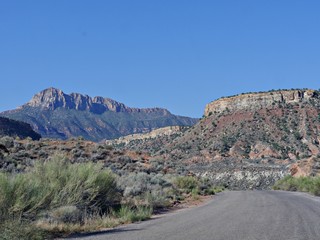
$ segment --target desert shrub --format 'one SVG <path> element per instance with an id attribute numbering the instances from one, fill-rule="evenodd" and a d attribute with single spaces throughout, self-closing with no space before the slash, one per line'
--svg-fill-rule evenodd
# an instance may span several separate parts
<path id="1" fill-rule="evenodd" d="M 144 198 L 145 201 L 144 202 L 146 206 L 150 206 L 151 208 L 155 210 L 163 208 L 167 208 L 171 206 L 171 201 L 174 197 L 174 190 L 171 188 L 160 188 L 157 190 L 155 190 L 145 193 Z"/>
<path id="2" fill-rule="evenodd" d="M 102 165 L 89 163 L 83 164 L 70 164 L 64 157 L 56 157 L 49 161 L 36 163 L 34 168 L 28 173 L 12 175 L 0 173 L 0 220 L 15 216 L 20 216 L 24 219 L 35 219 L 40 212 L 59 208 L 65 206 L 75 206 L 81 210 L 92 211 L 99 211 L 119 201 L 119 193 L 116 184 L 116 179 L 110 171 L 106 170 L 102 170 Z"/>
<path id="3" fill-rule="evenodd" d="M 191 195 L 194 200 L 198 200 L 199 198 L 200 191 L 199 188 L 193 188 L 191 191 Z"/>
<path id="4" fill-rule="evenodd" d="M 212 188 L 215 194 L 216 193 L 222 192 L 226 189 L 225 188 L 224 186 L 214 186 L 216 187 L 212 187 Z"/>
<path id="5" fill-rule="evenodd" d="M 208 188 L 204 189 L 205 190 L 201 193 L 204 195 L 214 195 L 225 190 L 225 187 L 221 186 L 209 186 Z"/>
<path id="6" fill-rule="evenodd" d="M 176 187 L 184 192 L 188 193 L 193 192 L 191 191 L 199 186 L 199 182 L 197 178 L 196 177 L 188 176 L 179 176 L 181 177 L 177 177 L 174 181 L 174 183 Z"/>
<path id="7" fill-rule="evenodd" d="M 7 221 L 0 222 L 0 240 L 27 240 L 31 239 L 35 240 L 39 239 L 48 239 L 49 235 L 44 231 L 38 228 L 31 224 L 15 220 L 5 220 Z"/>
<path id="8" fill-rule="evenodd" d="M 273 187 L 274 190 L 296 191 L 307 192 L 308 192 L 317 196 L 320 196 L 320 177 L 309 177 L 311 176 L 303 177 L 299 177 L 295 178 L 290 175 L 282 179 L 277 181 Z"/>
<path id="9" fill-rule="evenodd" d="M 137 173 L 130 173 L 129 175 L 125 176 L 121 176 L 118 181 L 118 187 L 123 190 L 124 194 L 123 193 L 124 197 L 132 197 L 136 196 L 141 195 L 147 192 L 151 192 L 155 190 L 161 189 L 165 187 L 170 187 L 171 185 L 170 181 L 163 175 L 161 174 L 148 174 L 144 172 L 139 172 Z"/>
<path id="10" fill-rule="evenodd" d="M 78 232 L 84 232 L 97 231 L 103 228 L 110 228 L 120 225 L 118 224 L 130 223 L 138 221 L 142 221 L 147 219 L 151 217 L 152 212 L 152 208 L 145 206 L 137 206 L 123 205 L 118 209 L 112 209 L 108 214 L 104 214 L 96 213 L 86 215 L 83 220 L 83 223 L 71 222 L 59 222 L 61 221 L 48 222 L 41 219 L 36 222 L 34 226 L 39 227 L 37 228 L 42 229 L 48 233 L 50 233 L 49 237 L 54 236 L 67 236 L 73 233 Z M 48 235 L 45 235 L 46 239 L 48 239 Z M 69 210 L 66 211 L 69 212 Z"/>
<path id="11" fill-rule="evenodd" d="M 197 198 L 198 195 L 213 195 L 220 192 L 224 191 L 226 189 L 222 186 L 216 186 L 211 180 L 207 178 L 203 178 L 199 177 L 199 178 L 192 176 L 177 176 L 173 181 L 174 186 L 178 192 L 177 194 L 191 194 L 192 198 Z"/>
<path id="12" fill-rule="evenodd" d="M 159 174 L 153 174 L 155 173 L 148 174 L 144 172 L 137 173 L 132 173 L 126 176 L 121 176 L 118 181 L 118 186 L 123 192 L 123 202 L 129 203 L 130 201 L 133 206 L 137 205 L 148 206 L 154 209 L 162 208 L 170 206 L 170 199 L 175 198 L 172 196 L 174 191 L 172 185 L 170 181 L 170 176 Z"/>
<path id="13" fill-rule="evenodd" d="M 36 222 L 35 225 L 39 229 L 43 229 L 45 232 L 50 233 L 49 237 L 46 234 L 45 237 L 40 239 L 46 239 L 52 236 L 58 237 L 59 236 L 67 236 L 73 233 L 85 232 L 98 231 L 104 228 L 111 228 L 116 226 L 122 223 L 119 218 L 115 217 L 110 214 L 106 215 L 96 214 L 92 214 L 85 217 L 83 224 L 75 223 L 65 223 L 55 222 L 49 223 L 41 220 Z"/>
<path id="14" fill-rule="evenodd" d="M 57 208 L 47 212 L 43 214 L 40 218 L 41 221 L 51 223 L 82 223 L 84 220 L 86 214 L 78 208 L 75 206 L 64 206 Z"/>
<path id="15" fill-rule="evenodd" d="M 151 208 L 147 206 L 136 206 L 134 207 L 126 205 L 123 205 L 117 212 L 113 212 L 113 215 L 120 219 L 121 222 L 126 223 L 131 223 L 133 222 L 145 220 L 151 217 L 153 211 L 152 208 Z"/>
<path id="16" fill-rule="evenodd" d="M 317 196 L 320 196 L 320 177 L 315 177 L 317 178 L 314 178 L 313 182 L 313 186 L 311 190 L 310 191 L 311 193 Z"/>
<path id="17" fill-rule="evenodd" d="M 0 144 L 4 145 L 6 148 L 12 148 L 14 145 L 14 140 L 13 138 L 8 136 L 3 136 L 5 137 L 0 138 Z"/>
<path id="18" fill-rule="evenodd" d="M 112 145 L 106 145 L 105 148 L 106 149 L 110 151 L 114 149 Z"/>
<path id="19" fill-rule="evenodd" d="M 160 160 L 157 159 L 155 160 L 150 161 L 151 166 L 151 170 L 152 169 L 156 172 L 160 172 L 163 168 L 164 162 Z"/>
<path id="20" fill-rule="evenodd" d="M 131 173 L 127 176 L 123 176 L 119 179 L 118 186 L 122 189 L 124 193 L 123 192 L 124 197 L 130 197 L 137 196 L 148 190 L 148 181 L 150 178 L 148 174 L 143 172 L 138 172 L 140 173 Z"/>

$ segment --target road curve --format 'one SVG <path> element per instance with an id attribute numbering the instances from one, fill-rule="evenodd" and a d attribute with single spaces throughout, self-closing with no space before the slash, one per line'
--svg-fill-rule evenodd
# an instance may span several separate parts
<path id="1" fill-rule="evenodd" d="M 307 194 L 278 191 L 231 191 L 221 193 L 216 196 L 210 201 L 202 206 L 184 210 L 168 214 L 143 222 L 119 227 L 112 230 L 85 236 L 79 236 L 72 239 L 95 240 L 206 240 L 210 239 L 215 240 L 320 240 L 320 198 L 314 197 Z"/>

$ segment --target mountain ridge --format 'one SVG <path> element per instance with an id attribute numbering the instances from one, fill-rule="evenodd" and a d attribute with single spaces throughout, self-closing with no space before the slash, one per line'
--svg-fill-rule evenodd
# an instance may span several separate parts
<path id="1" fill-rule="evenodd" d="M 144 112 L 149 113 L 155 111 L 170 112 L 166 109 L 162 108 L 133 108 L 129 107 L 124 104 L 114 100 L 110 98 L 106 98 L 99 96 L 91 97 L 85 94 L 76 93 L 66 94 L 62 90 L 50 87 L 34 95 L 32 99 L 28 102 L 20 107 L 19 108 L 26 106 L 43 108 L 49 110 L 54 110 L 58 108 L 62 108 L 71 109 L 82 111 L 90 111 L 96 114 L 102 113 L 106 111 L 121 112 Z"/>
<path id="2" fill-rule="evenodd" d="M 2 112 L 0 115 L 6 117 L 17 120 L 24 121 L 30 124 L 34 130 L 40 133 L 43 137 L 64 139 L 81 136 L 89 140 L 98 141 L 115 138 L 131 134 L 148 132 L 158 128 L 170 126 L 191 126 L 199 120 L 197 119 L 174 115 L 164 108 L 131 108 L 110 98 L 94 97 L 77 93 L 66 94 L 61 90 L 54 88 L 48 88 L 34 95 L 30 101 L 16 109 Z"/>

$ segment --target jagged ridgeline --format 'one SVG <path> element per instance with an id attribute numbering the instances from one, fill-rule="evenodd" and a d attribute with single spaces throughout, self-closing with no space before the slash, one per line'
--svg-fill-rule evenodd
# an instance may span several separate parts
<path id="1" fill-rule="evenodd" d="M 53 88 L 49 88 L 37 94 L 27 103 L 17 109 L 3 112 L 0 115 L 13 119 L 23 121 L 29 123 L 35 131 L 39 132 L 43 137 L 64 139 L 81 136 L 88 140 L 99 141 L 105 139 L 111 139 L 131 134 L 148 132 L 157 128 L 169 126 L 190 126 L 196 123 L 198 119 L 173 115 L 168 110 L 160 108 L 147 108 L 143 109 L 137 108 L 130 108 L 123 104 L 108 98 L 98 97 L 91 98 L 89 96 L 76 93 L 66 94 L 60 90 Z"/>

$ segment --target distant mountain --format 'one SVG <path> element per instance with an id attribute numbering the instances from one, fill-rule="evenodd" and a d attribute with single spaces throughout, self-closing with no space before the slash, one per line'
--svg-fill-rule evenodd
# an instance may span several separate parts
<path id="1" fill-rule="evenodd" d="M 2 117 L 0 117 L 0 137 L 5 136 L 18 137 L 23 139 L 24 138 L 30 137 L 34 140 L 39 140 L 42 136 L 32 130 L 31 126 L 29 124 L 19 121 L 17 121 Z"/>
<path id="2" fill-rule="evenodd" d="M 123 104 L 108 98 L 98 97 L 91 98 L 91 97 L 77 93 L 66 94 L 58 89 L 52 88 L 48 88 L 35 95 L 30 101 L 17 109 L 3 112 L 0 115 L 17 120 L 22 120 L 30 124 L 38 132 L 44 137 L 64 139 L 81 136 L 88 140 L 99 141 L 105 139 L 111 139 L 131 134 L 148 132 L 157 128 L 169 126 L 190 126 L 196 123 L 198 119 L 173 115 L 168 110 L 160 108 L 147 108 L 143 109 L 137 108 L 130 108 Z"/>

